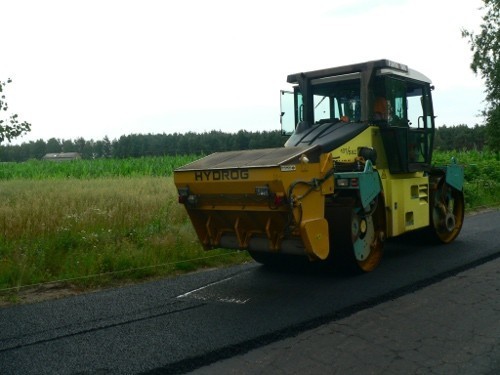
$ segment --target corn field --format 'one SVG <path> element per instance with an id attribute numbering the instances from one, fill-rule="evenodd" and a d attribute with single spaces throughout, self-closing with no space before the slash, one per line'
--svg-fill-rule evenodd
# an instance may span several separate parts
<path id="1" fill-rule="evenodd" d="M 90 179 L 97 178 L 124 177 L 132 177 L 145 176 L 162 177 L 171 176 L 175 168 L 182 165 L 190 162 L 200 157 L 199 155 L 185 155 L 181 156 L 148 157 L 120 159 L 101 158 L 88 160 L 84 159 L 60 162 L 41 160 L 31 160 L 21 163 L 0 163 L 0 180 L 23 179 L 31 179 L 36 180 L 60 178 Z"/>

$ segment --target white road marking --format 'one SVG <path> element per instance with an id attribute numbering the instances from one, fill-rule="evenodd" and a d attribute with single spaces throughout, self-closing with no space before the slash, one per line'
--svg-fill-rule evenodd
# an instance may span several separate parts
<path id="1" fill-rule="evenodd" d="M 214 296 L 214 298 L 198 295 L 191 295 L 202 290 L 206 289 L 210 287 L 227 281 L 232 279 L 233 277 L 228 278 L 224 279 L 214 282 L 180 295 L 175 298 L 184 298 L 190 296 L 193 298 L 201 300 L 206 300 L 213 299 L 220 302 L 240 304 L 244 304 L 248 302 L 250 298 L 244 300 L 232 297 L 222 297 Z"/>

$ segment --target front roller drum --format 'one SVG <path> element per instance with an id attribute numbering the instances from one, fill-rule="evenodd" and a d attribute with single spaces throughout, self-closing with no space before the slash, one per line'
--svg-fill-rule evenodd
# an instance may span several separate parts
<path id="1" fill-rule="evenodd" d="M 376 199 L 372 205 L 373 209 L 371 213 L 366 213 L 363 208 L 352 205 L 336 207 L 332 208 L 329 222 L 330 228 L 330 245 L 331 255 L 328 260 L 334 268 L 347 273 L 356 273 L 369 272 L 375 269 L 381 261 L 383 253 L 383 242 L 385 235 L 385 225 L 383 213 L 383 204 L 378 204 Z"/>

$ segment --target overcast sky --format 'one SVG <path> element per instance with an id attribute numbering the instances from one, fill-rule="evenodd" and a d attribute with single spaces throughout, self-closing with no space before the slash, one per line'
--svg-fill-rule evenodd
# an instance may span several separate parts
<path id="1" fill-rule="evenodd" d="M 1 23 L 0 80 L 12 79 L 5 92 L 11 111 L 32 124 L 32 131 L 16 143 L 48 138 L 73 139 L 80 137 L 97 140 L 107 135 L 110 139 L 133 133 L 177 133 L 219 130 L 229 132 L 279 129 L 279 90 L 285 88 L 287 74 L 383 58 L 387 58 L 406 64 L 430 77 L 436 87 L 434 96 L 437 126 L 465 124 L 472 126 L 483 121 L 478 114 L 483 107 L 484 89 L 481 79 L 469 69 L 472 53 L 466 40 L 461 37 L 461 28 L 477 30 L 481 22 L 481 0 L 307 0 L 254 0 L 250 1 L 202 0 L 179 1 L 133 0 L 1 0 Z"/>

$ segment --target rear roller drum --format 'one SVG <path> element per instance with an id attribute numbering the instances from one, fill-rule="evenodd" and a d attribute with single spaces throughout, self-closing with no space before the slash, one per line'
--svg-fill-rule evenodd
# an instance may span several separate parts
<path id="1" fill-rule="evenodd" d="M 460 232 L 464 218 L 464 197 L 463 192 L 453 188 L 447 184 L 443 182 L 433 194 L 431 207 L 430 218 L 431 223 L 430 228 L 431 232 L 438 241 L 442 243 L 450 243 L 457 237 Z"/>

